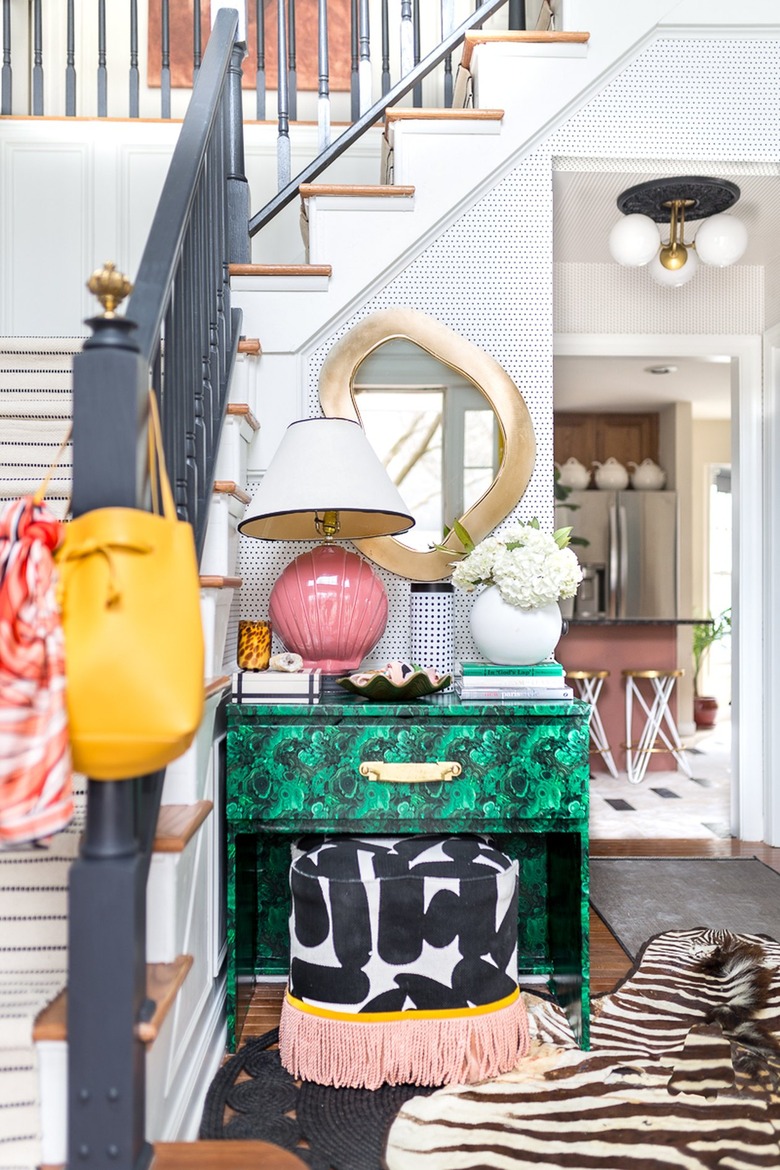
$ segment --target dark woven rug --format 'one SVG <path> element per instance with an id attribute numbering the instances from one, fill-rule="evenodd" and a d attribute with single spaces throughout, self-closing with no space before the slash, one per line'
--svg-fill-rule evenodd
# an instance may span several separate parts
<path id="1" fill-rule="evenodd" d="M 294 1153 L 314 1170 L 380 1170 L 387 1130 L 403 1105 L 413 1096 L 426 1095 L 434 1090 L 411 1085 L 384 1086 L 377 1090 L 339 1089 L 294 1080 L 281 1066 L 277 1048 L 278 1028 L 248 1042 L 219 1071 L 211 1084 L 205 1101 L 199 1136 L 201 1140 L 259 1140 L 273 1143 Z"/>
<path id="2" fill-rule="evenodd" d="M 590 896 L 593 907 L 632 958 L 636 959 L 646 940 L 665 931 L 701 928 L 767 936 L 780 941 L 780 875 L 759 860 L 748 858 L 598 858 L 590 862 Z"/>

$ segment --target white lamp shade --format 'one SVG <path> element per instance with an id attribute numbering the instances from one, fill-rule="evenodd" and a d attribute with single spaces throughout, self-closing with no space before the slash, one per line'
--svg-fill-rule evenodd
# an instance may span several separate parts
<path id="1" fill-rule="evenodd" d="M 239 524 L 239 532 L 251 537 L 286 540 L 319 539 L 324 535 L 315 523 L 326 511 L 339 513 L 337 539 L 359 539 L 405 532 L 415 521 L 358 422 L 339 418 L 315 418 L 297 421 L 288 427 L 250 506 L 252 514 Z"/>
<path id="2" fill-rule="evenodd" d="M 722 267 L 735 263 L 744 254 L 748 241 L 747 229 L 741 220 L 733 216 L 719 213 L 704 221 L 699 228 L 695 238 L 696 251 L 700 260 L 707 264 Z"/>
<path id="3" fill-rule="evenodd" d="M 636 213 L 625 216 L 615 224 L 610 233 L 609 240 L 610 253 L 617 262 L 623 266 L 638 267 L 649 263 L 658 252 L 660 245 L 660 234 L 656 223 L 648 216 Z"/>
<path id="4" fill-rule="evenodd" d="M 699 265 L 695 251 L 690 246 L 687 250 L 687 261 L 680 269 L 670 270 L 661 265 L 660 255 L 649 265 L 648 272 L 655 282 L 665 287 L 680 287 L 688 283 L 696 274 Z"/>

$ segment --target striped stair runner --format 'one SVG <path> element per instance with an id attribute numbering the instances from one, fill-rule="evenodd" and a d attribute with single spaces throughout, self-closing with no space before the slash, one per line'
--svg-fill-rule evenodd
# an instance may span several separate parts
<path id="1" fill-rule="evenodd" d="M 67 954 L 68 883 L 71 863 L 77 854 L 85 817 L 85 780 L 74 776 L 76 815 L 67 829 L 53 837 L 47 846 L 26 846 L 0 851 L 0 1168 L 28 1168 L 36 1164 L 40 1151 L 39 1080 L 33 1033 L 36 1016 L 56 998 L 66 985 Z"/>
<path id="2" fill-rule="evenodd" d="M 82 347 L 84 338 L 0 338 L 0 502 L 34 492 L 57 457 L 60 445 L 70 426 L 72 366 L 73 357 Z M 47 502 L 53 513 L 62 519 L 68 511 L 71 486 L 71 448 L 69 443 L 59 459 L 46 495 Z"/>

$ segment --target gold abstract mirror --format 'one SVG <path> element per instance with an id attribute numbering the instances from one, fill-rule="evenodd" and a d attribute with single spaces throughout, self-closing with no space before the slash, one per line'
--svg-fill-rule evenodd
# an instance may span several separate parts
<path id="1" fill-rule="evenodd" d="M 482 539 L 516 506 L 530 478 L 535 458 L 535 443 L 530 416 L 520 392 L 503 368 L 489 355 L 431 317 L 412 309 L 389 309 L 374 314 L 356 326 L 330 350 L 320 373 L 320 402 L 325 416 L 359 420 L 416 518 L 416 526 L 402 538 L 383 537 L 355 542 L 360 551 L 375 563 L 411 580 L 434 581 L 450 576 L 453 558 L 463 547 L 453 531 L 447 535 L 444 551 L 430 547 L 441 542 L 443 528 L 458 518 L 475 541 Z"/>

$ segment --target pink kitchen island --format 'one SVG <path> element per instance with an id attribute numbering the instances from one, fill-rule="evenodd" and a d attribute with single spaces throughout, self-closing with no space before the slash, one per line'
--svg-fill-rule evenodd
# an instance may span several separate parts
<path id="1" fill-rule="evenodd" d="M 566 671 L 581 670 L 607 670 L 611 673 L 604 681 L 598 704 L 598 708 L 616 765 L 621 774 L 626 772 L 626 731 L 625 692 L 622 670 L 672 670 L 678 668 L 689 669 L 689 664 L 678 662 L 677 633 L 681 625 L 693 625 L 699 619 L 607 618 L 570 618 L 567 633 L 560 639 L 555 655 Z M 666 771 L 676 769 L 677 763 L 670 753 L 663 751 L 651 755 L 647 770 Z M 637 742 L 645 717 L 644 712 L 634 702 L 632 742 Z M 608 772 L 599 753 L 591 754 L 591 771 Z M 676 685 L 669 705 L 673 717 L 677 723 L 678 695 Z"/>

